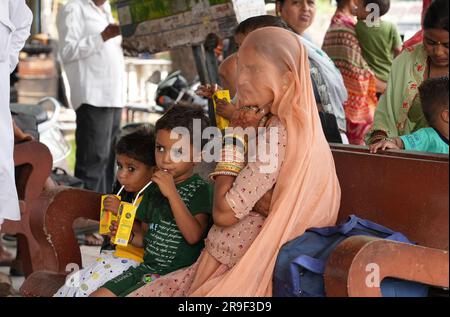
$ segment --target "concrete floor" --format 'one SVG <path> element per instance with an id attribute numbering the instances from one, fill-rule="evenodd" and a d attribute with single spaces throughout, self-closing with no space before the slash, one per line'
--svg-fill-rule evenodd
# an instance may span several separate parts
<path id="1" fill-rule="evenodd" d="M 82 256 L 82 260 L 83 266 L 87 266 L 95 262 L 95 260 L 99 254 L 100 250 L 100 246 L 80 246 Z M 18 293 L 20 288 L 23 283 L 25 279 L 24 277 L 19 277 L 9 276 L 9 267 L 0 267 L 0 274 L 4 274 L 10 277 L 12 281 L 12 285 L 15 291 Z M 10 252 L 15 255 L 16 253 L 16 243 L 14 242 L 6 241 L 2 238 L 2 242 L 5 248 Z"/>

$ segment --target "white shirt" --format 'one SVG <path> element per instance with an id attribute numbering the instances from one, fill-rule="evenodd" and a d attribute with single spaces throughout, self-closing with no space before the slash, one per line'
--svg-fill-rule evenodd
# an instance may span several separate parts
<path id="1" fill-rule="evenodd" d="M 77 109 L 84 103 L 99 107 L 123 107 L 123 88 L 124 60 L 120 35 L 104 42 L 100 34 L 109 24 L 114 22 L 108 2 L 101 6 L 96 6 L 92 0 L 71 0 L 59 13 L 57 26 L 59 34 L 59 53 L 66 71 L 70 88 L 70 97 L 73 108 Z"/>
<path id="2" fill-rule="evenodd" d="M 14 174 L 14 163 L 13 158 L 14 140 L 11 115 L 9 106 L 10 96 L 10 82 L 9 78 L 10 74 L 15 68 L 18 62 L 18 55 L 30 33 L 30 28 L 32 21 L 32 15 L 31 11 L 25 3 L 25 0 L 0 0 L 0 227 L 4 219 L 16 220 L 20 220 L 20 214 Z"/>

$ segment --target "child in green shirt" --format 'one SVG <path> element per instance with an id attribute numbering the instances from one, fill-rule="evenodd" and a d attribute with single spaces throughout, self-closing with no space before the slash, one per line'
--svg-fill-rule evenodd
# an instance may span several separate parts
<path id="1" fill-rule="evenodd" d="M 449 154 L 449 147 L 448 143 L 449 137 L 449 79 L 446 75 L 445 77 L 431 78 L 423 82 L 419 89 L 420 97 L 422 101 L 422 108 L 425 116 L 430 126 L 429 128 L 423 128 L 409 135 L 405 135 L 390 139 L 388 138 L 370 146 L 370 152 L 375 153 L 380 149 L 384 150 L 389 149 L 402 149 L 416 151 L 444 154 Z"/>
<path id="2" fill-rule="evenodd" d="M 129 241 L 135 246 L 139 245 L 144 248 L 144 262 L 138 266 L 131 268 L 105 284 L 95 292 L 90 295 L 94 297 L 117 296 L 124 296 L 161 276 L 190 265 L 196 261 L 204 245 L 203 239 L 205 238 L 211 223 L 212 201 L 212 187 L 199 176 L 193 173 L 194 165 L 201 154 L 199 149 L 194 149 L 193 142 L 193 120 L 198 119 L 201 123 L 201 131 L 208 126 L 208 121 L 201 108 L 174 106 L 156 123 L 155 132 L 156 136 L 155 157 L 158 170 L 154 172 L 152 179 L 153 183 L 148 187 L 138 208 L 136 218 L 143 224 L 141 228 L 135 225 Z M 189 139 L 179 133 L 179 128 L 189 131 Z M 111 230 L 113 236 L 117 230 L 117 223 L 113 223 Z"/>
<path id="3" fill-rule="evenodd" d="M 381 20 L 381 16 L 385 15 L 389 11 L 390 5 L 390 0 L 356 0 L 357 6 L 356 15 L 358 19 L 355 30 L 362 50 L 363 56 L 366 61 L 375 74 L 377 79 L 385 83 L 387 82 L 392 63 L 394 58 L 399 55 L 402 49 L 402 40 L 394 23 Z M 373 12 L 373 8 L 379 8 L 379 12 L 375 9 Z M 384 91 L 377 91 L 381 93 Z"/>

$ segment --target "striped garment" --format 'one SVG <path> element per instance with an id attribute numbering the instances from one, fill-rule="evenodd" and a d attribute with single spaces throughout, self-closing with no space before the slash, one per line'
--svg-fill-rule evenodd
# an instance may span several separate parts
<path id="1" fill-rule="evenodd" d="M 333 17 L 329 28 L 326 34 L 322 48 L 334 62 L 341 72 L 348 94 L 348 99 L 344 106 L 346 115 L 347 127 L 347 135 L 351 144 L 363 145 L 365 136 L 372 126 L 377 101 L 376 90 L 376 80 L 375 76 L 362 56 L 362 52 L 355 31 L 355 22 L 350 18 L 338 12 Z"/>

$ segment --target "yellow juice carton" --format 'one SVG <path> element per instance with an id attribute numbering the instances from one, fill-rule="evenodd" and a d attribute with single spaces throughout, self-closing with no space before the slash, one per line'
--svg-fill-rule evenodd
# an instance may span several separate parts
<path id="1" fill-rule="evenodd" d="M 103 235 L 105 234 L 105 235 L 110 233 L 110 230 L 111 222 L 117 220 L 117 218 L 112 212 L 104 210 L 104 200 L 110 195 L 102 195 L 101 202 L 100 218 L 99 233 Z M 118 198 L 121 199 L 121 196 L 117 195 L 114 195 Z"/>
<path id="2" fill-rule="evenodd" d="M 119 219 L 118 227 L 116 235 L 114 240 L 114 244 L 122 246 L 127 246 L 129 241 L 133 226 L 135 217 L 136 216 L 137 206 L 126 202 L 122 202 L 119 209 L 118 219 Z"/>
<path id="3" fill-rule="evenodd" d="M 219 90 L 214 93 L 212 100 L 213 100 L 214 108 L 216 111 L 216 105 L 215 96 L 219 99 L 224 99 L 229 103 L 231 103 L 231 99 L 229 90 Z M 216 115 L 216 120 L 217 126 L 221 131 L 229 126 L 229 121 L 222 117 L 218 115 Z"/>
<path id="4" fill-rule="evenodd" d="M 119 246 L 127 246 L 130 238 L 133 227 L 135 216 L 136 216 L 137 206 L 141 199 L 140 195 L 144 192 L 146 188 L 152 184 L 152 180 L 140 190 L 132 204 L 126 202 L 122 202 L 119 208 L 118 217 L 118 222 L 119 220 L 117 232 L 115 237 L 113 243 Z"/>

